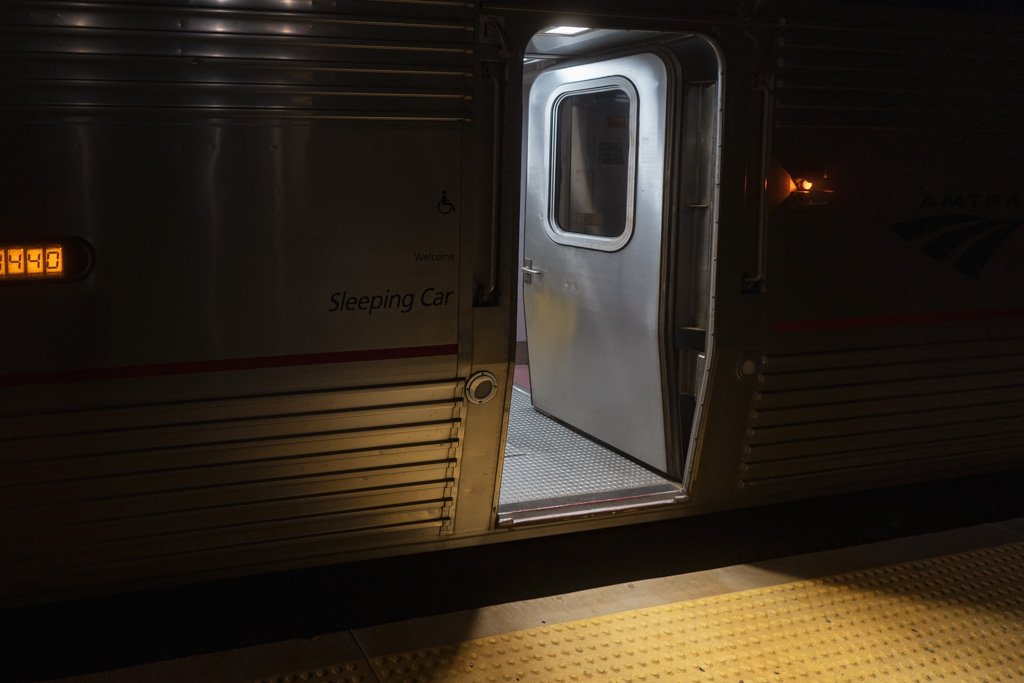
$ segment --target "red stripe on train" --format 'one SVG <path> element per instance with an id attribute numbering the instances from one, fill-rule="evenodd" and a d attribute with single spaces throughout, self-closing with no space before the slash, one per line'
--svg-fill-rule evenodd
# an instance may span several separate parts
<path id="1" fill-rule="evenodd" d="M 1024 317 L 1024 309 L 1006 309 L 1004 310 L 976 311 L 964 311 L 940 313 L 865 317 L 803 321 L 783 322 L 774 323 L 773 332 L 811 331 L 907 325 L 942 322 L 950 322 Z"/>
<path id="2" fill-rule="evenodd" d="M 0 386 L 13 386 L 37 384 L 152 377 L 170 375 L 261 369 L 313 365 L 416 358 L 453 355 L 458 352 L 458 344 L 443 345 L 288 355 L 186 362 L 59 371 L 19 373 L 0 375 Z"/>

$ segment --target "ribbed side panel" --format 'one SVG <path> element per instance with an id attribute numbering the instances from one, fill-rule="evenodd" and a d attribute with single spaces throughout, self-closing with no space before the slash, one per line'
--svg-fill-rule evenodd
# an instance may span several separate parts
<path id="1" fill-rule="evenodd" d="M 48 577 L 67 574 L 66 582 L 92 582 L 88 575 L 100 568 L 144 564 L 151 568 L 124 572 L 124 578 L 187 573 L 237 565 L 347 552 L 366 542 L 380 542 L 381 534 L 419 530 L 421 536 L 436 536 L 449 520 L 461 425 L 461 382 L 450 382 L 253 397 L 133 407 L 126 406 L 48 415 L 12 415 L 0 419 L 0 513 L 2 517 L 5 593 L 18 591 Z"/>
<path id="2" fill-rule="evenodd" d="M 1003 338 L 964 343 L 945 343 L 771 356 L 766 360 L 751 422 L 741 479 L 747 485 L 788 487 L 812 481 L 825 485 L 861 481 L 877 481 L 930 472 L 955 471 L 957 465 L 970 463 L 975 470 L 1021 461 L 1024 454 L 1024 338 Z"/>
<path id="3" fill-rule="evenodd" d="M 1024 62 L 1020 55 L 1019 25 L 983 26 L 976 16 L 958 23 L 954 32 L 947 21 L 939 31 L 919 23 L 901 25 L 887 20 L 866 25 L 850 22 L 838 27 L 787 21 L 779 29 L 775 124 L 780 127 L 976 130 L 1019 130 L 1019 113 L 1024 103 Z"/>
<path id="4" fill-rule="evenodd" d="M 161 117 L 239 118 L 461 121 L 469 119 L 472 85 L 473 5 L 459 2 L 357 0 L 292 3 L 260 1 L 221 3 L 213 0 L 159 2 L 6 2 L 0 5 L 0 78 L 9 104 L 0 107 L 6 116 Z"/>

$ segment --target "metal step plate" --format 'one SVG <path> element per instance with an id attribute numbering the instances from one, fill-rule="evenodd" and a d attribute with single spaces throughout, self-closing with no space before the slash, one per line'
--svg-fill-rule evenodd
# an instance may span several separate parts
<path id="1" fill-rule="evenodd" d="M 534 410 L 527 391 L 515 385 L 513 389 L 499 503 L 498 524 L 504 526 L 528 522 L 676 503 L 682 494 L 680 486 Z"/>

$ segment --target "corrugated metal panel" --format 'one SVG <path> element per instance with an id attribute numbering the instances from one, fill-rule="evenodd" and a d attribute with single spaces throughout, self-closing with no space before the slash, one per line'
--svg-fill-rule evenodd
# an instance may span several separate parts
<path id="1" fill-rule="evenodd" d="M 950 31 L 948 21 L 940 32 L 919 23 L 902 25 L 887 21 L 866 25 L 854 22 L 833 26 L 786 21 L 780 25 L 774 121 L 777 127 L 979 130 L 1019 130 L 1019 114 L 1024 103 L 1024 62 L 1021 58 L 1019 36 L 1012 26 L 984 26 L 977 18 Z"/>
<path id="2" fill-rule="evenodd" d="M 891 476 L 952 470 L 957 464 L 970 462 L 976 470 L 1018 460 L 1024 445 L 1024 338 L 999 338 L 971 342 L 939 343 L 773 356 L 766 358 L 751 423 L 740 480 L 751 485 L 791 487 L 796 481 L 812 479 L 826 485 L 861 480 L 879 480 Z"/>
<path id="3" fill-rule="evenodd" d="M 0 80 L 7 94 L 2 110 L 6 116 L 70 116 L 114 118 L 164 117 L 393 120 L 464 121 L 471 116 L 473 33 L 473 4 L 460 2 L 357 0 L 281 4 L 258 0 L 225 3 L 207 0 L 194 2 L 6 2 L 0 5 L 0 44 L 5 57 L 0 64 Z"/>
<path id="4" fill-rule="evenodd" d="M 38 578 L 65 573 L 72 584 L 97 567 L 149 562 L 147 573 L 174 574 L 232 564 L 243 550 L 271 559 L 279 546 L 315 545 L 317 554 L 358 548 L 357 535 L 419 530 L 435 537 L 449 520 L 461 430 L 461 383 L 453 381 L 389 387 L 316 392 L 73 411 L 54 415 L 10 416 L 0 419 L 0 516 L 19 525 L 4 524 L 4 561 L 0 570 L 7 593 Z"/>

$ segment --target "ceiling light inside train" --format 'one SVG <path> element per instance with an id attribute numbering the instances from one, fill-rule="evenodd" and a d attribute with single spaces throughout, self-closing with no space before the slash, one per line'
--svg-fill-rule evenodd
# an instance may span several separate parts
<path id="1" fill-rule="evenodd" d="M 576 36 L 591 30 L 590 28 L 585 27 L 563 26 L 556 26 L 544 30 L 539 33 L 543 35 Z"/>

